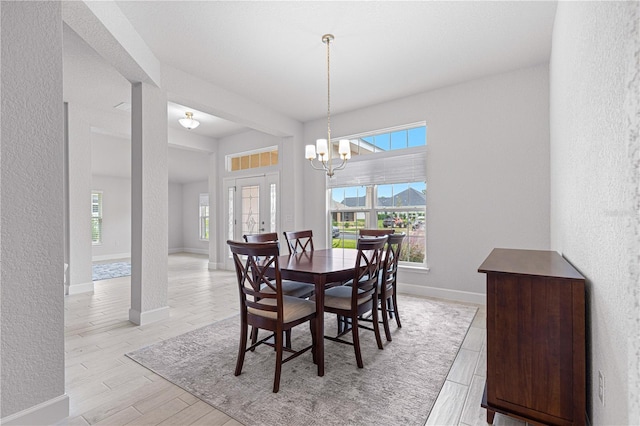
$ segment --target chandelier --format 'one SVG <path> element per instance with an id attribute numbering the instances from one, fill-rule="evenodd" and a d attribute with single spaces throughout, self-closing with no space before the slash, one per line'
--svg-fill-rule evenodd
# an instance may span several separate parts
<path id="1" fill-rule="evenodd" d="M 327 176 L 331 178 L 337 170 L 341 170 L 345 168 L 347 162 L 351 157 L 350 140 L 339 140 L 338 155 L 342 161 L 339 165 L 334 167 L 332 162 L 333 146 L 331 142 L 331 132 L 330 121 L 331 115 L 330 102 L 331 98 L 330 91 L 330 44 L 334 39 L 333 34 L 326 34 L 322 36 L 322 41 L 327 45 L 327 139 L 317 139 L 316 145 L 306 145 L 305 152 L 305 158 L 309 160 L 312 167 L 317 170 L 326 171 Z M 314 161 L 317 155 L 317 162 Z"/>

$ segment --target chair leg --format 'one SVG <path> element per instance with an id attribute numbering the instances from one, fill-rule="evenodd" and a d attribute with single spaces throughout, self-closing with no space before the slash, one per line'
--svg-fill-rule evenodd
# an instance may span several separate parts
<path id="1" fill-rule="evenodd" d="M 291 331 L 290 329 L 286 331 L 285 332 L 286 341 L 285 345 L 287 348 L 291 348 L 292 345 L 291 340 Z"/>
<path id="2" fill-rule="evenodd" d="M 378 308 L 377 310 L 378 302 L 377 297 L 374 297 L 373 306 L 372 304 L 373 325 L 375 336 L 378 348 L 380 349 L 384 349 L 381 338 L 380 334 L 378 314 Z"/>
<path id="3" fill-rule="evenodd" d="M 363 368 L 363 363 L 361 353 L 359 337 L 359 331 L 357 315 L 352 316 L 352 329 L 353 341 L 356 359 L 358 368 Z"/>
<path id="4" fill-rule="evenodd" d="M 251 328 L 251 345 L 253 345 L 257 342 L 258 332 L 258 328 L 253 326 Z M 251 349 L 252 352 L 256 350 L 255 349 L 254 347 L 253 349 Z"/>
<path id="5" fill-rule="evenodd" d="M 312 355 L 313 363 L 317 365 L 317 356 L 316 351 L 317 347 L 316 324 L 317 318 L 316 318 L 309 320 L 311 334 L 312 338 L 312 351 L 311 349 Z"/>
<path id="6" fill-rule="evenodd" d="M 273 392 L 276 393 L 279 391 L 279 386 L 282 366 L 283 352 L 283 337 L 282 332 L 278 332 L 276 331 L 275 335 L 276 357 L 276 364 L 275 371 Z"/>
<path id="7" fill-rule="evenodd" d="M 396 295 L 395 290 L 392 296 L 393 309 L 397 325 L 398 329 L 402 327 L 400 320 Z"/>
<path id="8" fill-rule="evenodd" d="M 388 309 L 387 303 L 388 299 L 387 300 L 381 301 L 380 304 L 382 312 L 382 319 L 384 327 L 386 340 L 388 341 L 392 341 L 391 332 L 390 333 L 389 322 L 389 314 L 391 313 Z"/>
<path id="9" fill-rule="evenodd" d="M 247 329 L 247 324 L 245 318 L 241 322 L 241 331 L 239 347 L 237 359 L 236 368 L 234 374 L 236 376 L 240 375 L 242 370 L 244 358 L 246 352 L 247 334 L 248 330 Z M 258 329 L 254 327 L 256 330 Z"/>

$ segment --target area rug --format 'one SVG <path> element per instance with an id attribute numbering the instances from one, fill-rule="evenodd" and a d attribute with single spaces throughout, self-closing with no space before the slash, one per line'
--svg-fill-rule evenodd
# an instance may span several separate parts
<path id="1" fill-rule="evenodd" d="M 357 369 L 353 347 L 325 340 L 325 376 L 319 378 L 309 352 L 283 365 L 279 394 L 272 393 L 275 364 L 275 354 L 272 348 L 263 345 L 246 355 L 242 375 L 234 376 L 240 325 L 238 315 L 127 354 L 130 358 L 246 425 L 424 425 L 476 312 L 475 307 L 441 301 L 404 296 L 398 301 L 403 327 L 399 329 L 392 325 L 392 341 L 387 343 L 382 330 L 384 350 L 378 350 L 372 331 L 360 330 L 364 369 Z M 310 334 L 305 324 L 294 329 L 293 348 L 300 348 L 310 343 Z M 325 315 L 325 334 L 335 333 L 335 316 Z"/>
<path id="2" fill-rule="evenodd" d="M 114 278 L 131 275 L 131 264 L 127 262 L 113 262 L 115 263 L 99 264 L 92 264 L 92 280 L 96 281 Z"/>

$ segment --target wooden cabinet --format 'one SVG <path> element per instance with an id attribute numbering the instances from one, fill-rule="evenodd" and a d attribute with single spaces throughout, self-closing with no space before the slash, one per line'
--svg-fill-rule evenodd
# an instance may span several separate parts
<path id="1" fill-rule="evenodd" d="M 585 354 L 585 278 L 555 251 L 494 249 L 477 271 L 487 274 L 487 377 L 482 406 L 487 408 L 487 422 L 492 423 L 496 412 L 529 421 L 552 425 L 584 425 L 586 413 Z"/>

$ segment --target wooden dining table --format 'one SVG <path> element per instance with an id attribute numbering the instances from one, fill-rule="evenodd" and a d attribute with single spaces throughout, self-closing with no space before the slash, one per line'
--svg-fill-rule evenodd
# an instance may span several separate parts
<path id="1" fill-rule="evenodd" d="M 315 301 L 319 319 L 316 323 L 316 359 L 318 371 L 318 376 L 324 376 L 324 291 L 326 287 L 333 283 L 346 281 L 354 277 L 357 250 L 334 248 L 310 251 L 288 255 L 282 255 L 278 258 L 282 279 L 311 283 L 315 285 Z"/>

